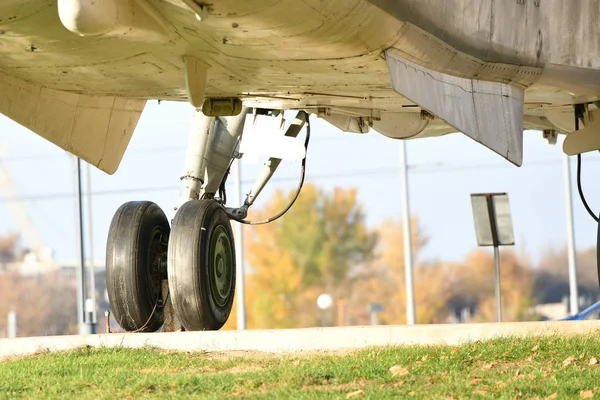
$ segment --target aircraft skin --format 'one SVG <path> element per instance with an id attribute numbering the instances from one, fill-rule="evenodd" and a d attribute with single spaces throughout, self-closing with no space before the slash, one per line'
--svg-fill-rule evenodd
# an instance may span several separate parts
<path id="1" fill-rule="evenodd" d="M 423 120 L 415 103 L 394 91 L 384 52 L 390 48 L 414 63 L 448 75 L 477 80 L 507 83 L 524 89 L 524 128 L 555 129 L 563 134 L 574 130 L 570 104 L 600 99 L 600 26 L 596 23 L 600 12 L 600 0 L 521 0 L 342 0 L 215 0 L 209 3 L 207 18 L 199 21 L 194 12 L 181 0 L 128 0 L 120 2 L 146 16 L 144 22 L 112 21 L 103 7 L 92 10 L 87 18 L 108 18 L 99 30 L 83 36 L 66 28 L 58 12 L 79 0 L 59 1 L 27 0 L 4 0 L 0 5 L 0 112 L 110 174 L 116 170 L 146 99 L 188 100 L 184 56 L 192 56 L 208 65 L 205 92 L 206 97 L 240 97 L 248 106 L 317 112 L 344 131 L 366 132 L 369 122 L 376 131 L 394 138 L 433 136 L 458 131 L 441 119 Z M 96 96 L 107 110 L 99 116 L 62 109 L 60 102 L 78 103 L 82 96 Z M 122 119 L 109 127 L 106 115 L 114 102 Z M 86 22 L 79 21 L 79 27 L 85 32 Z"/>
<path id="2" fill-rule="evenodd" d="M 173 221 L 169 221 L 157 205 L 150 202 L 126 202 L 114 215 L 107 239 L 107 286 L 115 318 L 127 331 L 156 330 L 162 325 L 161 278 L 168 276 L 169 297 L 185 330 L 215 330 L 224 325 L 232 308 L 236 271 L 234 240 L 229 219 L 245 222 L 248 209 L 282 160 L 271 156 L 244 205 L 236 209 L 226 208 L 221 193 L 249 110 L 273 115 L 272 110 L 298 110 L 298 114 L 285 134 L 295 138 L 313 114 L 348 132 L 367 133 L 372 129 L 394 139 L 413 139 L 461 132 L 520 167 L 523 159 L 523 130 L 542 130 L 551 143 L 556 143 L 556 134 L 566 134 L 562 150 L 569 155 L 600 149 L 600 0 L 212 0 L 206 3 L 189 0 L 3 0 L 0 4 L 0 112 L 58 146 L 111 175 L 117 170 L 148 99 L 189 102 L 195 116 L 182 177 L 184 192 Z"/>

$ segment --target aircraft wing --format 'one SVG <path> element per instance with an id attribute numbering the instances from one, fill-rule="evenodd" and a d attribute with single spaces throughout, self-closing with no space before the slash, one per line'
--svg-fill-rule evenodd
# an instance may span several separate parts
<path id="1" fill-rule="evenodd" d="M 600 27 L 583 14 L 599 13 L 584 7 L 569 8 L 561 2 L 501 2 L 457 0 L 326 0 L 217 0 L 207 3 L 185 0 L 5 0 L 0 3 L 0 112 L 50 141 L 111 174 L 119 165 L 147 100 L 185 101 L 198 108 L 207 99 L 239 99 L 248 107 L 286 110 L 299 108 L 319 116 L 344 131 L 359 133 L 375 131 L 395 139 L 417 138 L 462 132 L 514 163 L 522 164 L 522 129 L 554 129 L 562 133 L 569 133 L 573 102 L 600 100 L 599 50 L 573 38 L 573 26 L 592 37 L 600 37 Z"/>

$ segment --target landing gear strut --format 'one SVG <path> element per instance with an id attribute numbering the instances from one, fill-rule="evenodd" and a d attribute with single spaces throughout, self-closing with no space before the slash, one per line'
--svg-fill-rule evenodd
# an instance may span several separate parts
<path id="1" fill-rule="evenodd" d="M 172 309 L 183 329 L 191 331 L 204 330 L 218 330 L 227 322 L 233 306 L 236 284 L 236 256 L 230 218 L 242 223 L 257 224 L 269 222 L 279 217 L 291 207 L 292 202 L 283 212 L 265 221 L 251 222 L 244 220 L 250 207 L 282 161 L 273 157 L 266 163 L 252 190 L 240 208 L 226 208 L 225 182 L 233 160 L 241 156 L 238 151 L 243 129 L 249 109 L 243 108 L 239 115 L 228 117 L 208 117 L 196 110 L 182 177 L 183 189 L 171 227 L 162 211 L 156 204 L 149 202 L 129 202 L 120 207 L 115 214 L 109 232 L 107 252 L 107 284 L 110 302 L 117 322 L 127 331 L 156 331 L 163 327 L 165 306 Z M 286 136 L 296 137 L 308 120 L 308 114 L 301 110 L 286 132 Z M 168 298 L 162 298 L 162 282 L 168 279 Z M 302 161 L 302 173 L 298 193 L 302 186 L 305 168 L 305 157 Z M 307 125 L 306 149 L 311 131 Z"/>

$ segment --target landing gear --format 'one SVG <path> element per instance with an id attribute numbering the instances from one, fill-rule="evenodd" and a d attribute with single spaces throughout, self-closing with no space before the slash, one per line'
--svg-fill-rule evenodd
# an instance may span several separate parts
<path id="1" fill-rule="evenodd" d="M 302 174 L 296 195 L 284 211 L 264 221 L 245 221 L 248 210 L 280 164 L 281 158 L 270 157 L 253 188 L 240 208 L 225 208 L 226 199 L 225 184 L 231 163 L 242 155 L 238 153 L 241 135 L 250 109 L 244 108 L 239 115 L 228 117 L 208 117 L 196 110 L 182 177 L 182 192 L 171 227 L 164 213 L 156 204 L 149 202 L 128 202 L 117 210 L 110 227 L 107 250 L 107 287 L 113 314 L 121 327 L 128 331 L 156 331 L 162 326 L 169 330 L 175 330 L 171 323 L 163 325 L 166 319 L 180 323 L 182 328 L 189 331 L 221 329 L 228 320 L 234 301 L 237 272 L 236 254 L 230 219 L 249 224 L 268 223 L 280 217 L 289 209 L 300 192 L 304 180 L 305 157 L 302 161 Z M 303 126 L 307 124 L 306 149 L 310 135 L 307 112 L 300 110 L 284 136 L 297 137 Z M 162 283 L 166 278 L 168 282 L 168 295 L 163 298 Z"/>
<path id="2" fill-rule="evenodd" d="M 163 302 L 161 288 L 161 281 L 167 274 L 165 261 L 170 230 L 168 221 L 163 211 L 153 202 L 126 202 L 116 212 L 110 225 L 107 244 L 106 260 L 107 288 L 109 299 L 114 317 L 121 327 L 128 331 L 152 332 L 158 330 L 163 322 Z"/>
<path id="3" fill-rule="evenodd" d="M 194 200 L 186 203 L 176 212 L 168 247 L 168 275 L 169 289 L 176 315 L 187 330 L 218 330 L 226 323 L 232 308 L 235 290 L 236 270 L 234 239 L 229 218 L 220 204 L 213 200 Z"/>

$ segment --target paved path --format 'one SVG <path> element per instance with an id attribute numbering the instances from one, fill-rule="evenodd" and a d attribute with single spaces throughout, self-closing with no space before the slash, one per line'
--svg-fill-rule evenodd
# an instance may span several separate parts
<path id="1" fill-rule="evenodd" d="M 72 336 L 37 337 L 7 339 L 0 339 L 0 358 L 31 354 L 41 350 L 66 350 L 85 345 L 96 347 L 124 346 L 133 348 L 148 345 L 169 350 L 192 351 L 254 351 L 278 353 L 323 350 L 327 351 L 362 348 L 370 346 L 401 345 L 420 344 L 424 345 L 445 344 L 455 345 L 470 341 L 510 336 L 569 334 L 600 334 L 600 321 L 553 321 L 545 322 L 494 323 L 433 325 L 340 327 L 276 330 L 263 330 L 195 332 L 121 333 Z"/>

